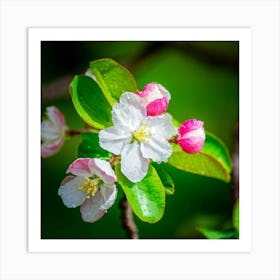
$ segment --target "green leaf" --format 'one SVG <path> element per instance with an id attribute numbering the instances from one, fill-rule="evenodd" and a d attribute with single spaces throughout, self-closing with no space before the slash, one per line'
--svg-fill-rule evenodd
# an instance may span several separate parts
<path id="1" fill-rule="evenodd" d="M 125 68 L 112 59 L 104 58 L 106 59 L 97 60 L 90 62 L 90 68 L 98 84 L 102 90 L 104 95 L 110 104 L 111 105 L 118 101 L 122 93 L 127 92 L 137 92 L 137 87 L 136 82 L 132 74 Z"/>
<path id="2" fill-rule="evenodd" d="M 202 153 L 205 153 L 210 155 L 220 162 L 220 163 L 225 169 L 228 173 L 231 173 L 232 169 L 232 161 L 228 150 L 225 144 L 216 136 L 209 132 L 207 132 L 206 135 L 206 139 L 205 144 L 202 150 Z"/>
<path id="3" fill-rule="evenodd" d="M 168 163 L 178 169 L 189 172 L 222 180 L 226 182 L 229 182 L 231 178 L 230 174 L 232 169 L 232 165 L 230 156 L 226 147 L 218 138 L 207 132 L 205 144 L 203 148 L 200 153 L 194 154 L 188 154 L 184 152 L 178 144 L 172 144 L 173 148 L 173 153 L 169 159 Z"/>
<path id="4" fill-rule="evenodd" d="M 105 160 L 109 160 L 111 157 L 111 153 L 103 149 L 99 146 L 99 140 L 98 133 L 86 132 L 81 134 L 82 140 L 78 148 L 78 157 L 87 158 L 100 158 Z"/>
<path id="5" fill-rule="evenodd" d="M 164 214 L 165 204 L 165 191 L 161 181 L 154 167 L 150 165 L 147 175 L 145 176 L 143 180 L 137 183 L 130 182 L 121 172 L 120 165 L 119 163 L 116 167 L 116 172 L 119 184 L 120 184 L 133 211 L 141 220 L 145 222 L 154 223 L 160 220 Z"/>
<path id="6" fill-rule="evenodd" d="M 85 122 L 91 126 L 99 129 L 103 129 L 112 125 L 111 116 L 111 108 L 98 85 L 96 83 L 92 78 L 85 76 L 75 76 L 70 85 L 70 91 L 73 103 L 76 110 L 80 116 Z"/>
<path id="7" fill-rule="evenodd" d="M 197 228 L 206 238 L 211 239 L 232 239 L 237 238 L 237 235 L 235 231 L 233 230 L 221 231 L 223 230 L 218 230 L 203 228 Z"/>
<path id="8" fill-rule="evenodd" d="M 239 234 L 239 200 L 237 200 L 234 206 L 233 211 L 233 223 L 234 227 Z"/>
<path id="9" fill-rule="evenodd" d="M 174 182 L 172 178 L 163 167 L 160 166 L 160 164 L 154 163 L 153 164 L 153 165 L 157 172 L 165 189 L 166 194 L 171 195 L 173 195 L 175 191 L 175 186 Z"/>

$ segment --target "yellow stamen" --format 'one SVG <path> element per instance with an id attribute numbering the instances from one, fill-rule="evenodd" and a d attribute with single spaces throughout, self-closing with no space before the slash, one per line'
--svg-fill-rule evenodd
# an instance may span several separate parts
<path id="1" fill-rule="evenodd" d="M 152 134 L 151 128 L 149 128 L 147 123 L 143 123 L 134 131 L 133 136 L 138 142 L 149 142 L 149 139 L 146 138 L 153 135 Z"/>
<path id="2" fill-rule="evenodd" d="M 86 177 L 85 180 L 77 185 L 79 191 L 80 190 L 86 192 L 87 196 L 85 197 L 88 199 L 92 196 L 94 196 L 98 190 L 98 186 L 100 179 L 97 177 L 95 177 L 91 179 Z"/>

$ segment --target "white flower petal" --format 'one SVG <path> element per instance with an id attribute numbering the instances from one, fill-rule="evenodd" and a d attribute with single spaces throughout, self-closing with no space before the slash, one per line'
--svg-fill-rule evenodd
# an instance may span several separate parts
<path id="1" fill-rule="evenodd" d="M 113 184 L 104 184 L 100 186 L 100 191 L 104 199 L 104 202 L 100 207 L 101 210 L 106 210 L 110 208 L 114 203 L 116 199 L 117 195 L 117 189 L 115 185 Z"/>
<path id="2" fill-rule="evenodd" d="M 117 194 L 117 190 L 114 184 L 104 184 L 100 186 L 100 191 L 97 192 L 94 196 L 89 199 L 86 200 L 82 205 L 80 209 L 82 216 L 83 220 L 87 222 L 94 222 L 101 218 L 106 212 L 113 204 L 115 201 Z"/>
<path id="3" fill-rule="evenodd" d="M 43 143 L 44 144 L 53 146 L 55 144 L 53 143 L 58 141 L 63 142 L 65 135 L 65 131 L 66 129 L 64 117 L 62 113 L 55 107 L 53 106 L 45 108 L 47 109 L 46 110 L 47 119 L 41 122 L 41 139 Z"/>
<path id="4" fill-rule="evenodd" d="M 177 131 L 172 121 L 172 116 L 169 114 L 168 113 L 161 115 L 157 116 L 153 116 L 147 117 L 143 120 L 143 123 L 147 123 L 148 125 L 148 127 L 150 127 L 152 131 L 152 135 L 155 137 L 159 137 L 159 138 L 163 137 L 166 139 L 168 139 L 175 135 L 177 132 Z"/>
<path id="5" fill-rule="evenodd" d="M 117 179 L 115 174 L 109 162 L 106 161 L 101 159 L 95 158 L 89 162 L 89 167 L 91 171 L 92 174 L 96 174 L 98 177 L 102 179 L 102 181 L 108 184 L 110 184 L 114 183 Z"/>
<path id="6" fill-rule="evenodd" d="M 131 105 L 127 103 L 115 103 L 113 106 L 112 115 L 112 119 L 115 126 L 121 129 L 126 131 L 131 132 L 137 128 L 142 120 L 146 115 L 146 110 L 144 107 Z"/>
<path id="7" fill-rule="evenodd" d="M 168 102 L 171 98 L 171 96 L 168 90 L 160 84 L 157 84 L 157 86 L 162 95 L 168 99 Z"/>
<path id="8" fill-rule="evenodd" d="M 131 134 L 117 127 L 110 127 L 108 128 L 100 131 L 99 134 L 99 143 L 102 148 L 117 155 L 120 155 L 123 148 L 127 143 L 130 143 L 131 139 Z"/>
<path id="9" fill-rule="evenodd" d="M 46 114 L 48 117 L 48 118 L 57 131 L 61 132 L 65 130 L 65 121 L 64 116 L 56 107 L 52 106 L 46 108 Z"/>
<path id="10" fill-rule="evenodd" d="M 64 143 L 64 139 L 58 139 L 57 141 L 49 142 L 43 142 L 41 145 L 41 156 L 44 157 L 48 157 L 54 154 L 59 151 L 62 146 Z"/>
<path id="11" fill-rule="evenodd" d="M 90 167 L 90 164 L 93 159 L 89 158 L 78 158 L 72 163 L 71 163 L 66 172 L 66 173 L 70 173 L 77 176 L 82 177 L 90 177 L 92 174 Z"/>
<path id="12" fill-rule="evenodd" d="M 75 177 L 75 178 L 71 180 L 67 180 L 67 176 L 63 181 L 58 191 L 58 195 L 60 195 L 66 207 L 70 208 L 74 208 L 81 205 L 85 200 L 86 198 L 86 193 L 80 190 L 78 190 L 78 184 L 83 183 L 84 179 L 83 177 Z"/>
<path id="13" fill-rule="evenodd" d="M 140 181 L 144 178 L 147 173 L 149 164 L 149 160 L 148 159 L 143 157 L 141 153 L 139 144 L 136 141 L 131 144 L 126 145 L 122 151 L 121 166 L 121 170 L 124 175 L 131 181 L 135 183 Z"/>
<path id="14" fill-rule="evenodd" d="M 172 152 L 172 148 L 168 141 L 163 138 L 158 138 L 153 137 L 149 138 L 148 142 L 144 142 L 140 144 L 140 148 L 142 153 L 145 158 L 149 158 L 158 163 L 167 161 L 167 159 L 171 156 Z"/>
<path id="15" fill-rule="evenodd" d="M 43 142 L 48 142 L 55 141 L 60 138 L 60 133 L 54 125 L 48 120 L 44 120 L 41 124 L 41 138 Z"/>
<path id="16" fill-rule="evenodd" d="M 121 96 L 119 102 L 120 104 L 127 105 L 131 105 L 137 108 L 144 109 L 145 109 L 145 105 L 141 97 L 140 98 L 137 94 L 129 92 L 124 92 Z"/>
<path id="17" fill-rule="evenodd" d="M 82 217 L 82 218 L 85 222 L 89 222 L 91 223 L 96 221 L 100 219 L 106 212 L 106 210 L 100 209 L 100 205 L 101 206 L 103 202 L 102 198 L 102 194 L 99 192 L 97 192 L 94 196 L 89 199 L 85 199 L 87 200 L 81 205 L 80 210 Z"/>

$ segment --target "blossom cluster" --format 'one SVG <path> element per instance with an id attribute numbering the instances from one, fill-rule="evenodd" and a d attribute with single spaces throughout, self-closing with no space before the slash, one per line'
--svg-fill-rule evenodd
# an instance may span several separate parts
<path id="1" fill-rule="evenodd" d="M 177 142 L 185 152 L 190 154 L 197 153 L 203 148 L 205 137 L 203 122 L 194 119 L 188 120 L 181 124 L 179 128 L 174 127 L 171 114 L 166 113 L 171 96 L 168 90 L 158 83 L 149 83 L 142 90 L 135 93 L 129 92 L 124 92 L 117 103 L 112 106 L 112 119 L 113 125 L 99 132 L 99 145 L 105 150 L 120 158 L 121 171 L 131 182 L 136 183 L 145 178 L 151 161 L 159 163 L 166 162 L 173 152 L 171 142 Z M 77 158 L 69 167 L 66 172 L 68 176 L 63 180 L 58 191 L 66 207 L 73 208 L 80 206 L 82 219 L 87 222 L 94 222 L 101 218 L 113 204 L 117 195 L 117 189 L 115 184 L 117 178 L 110 163 L 102 159 L 96 158 Z M 64 142 L 67 129 L 62 113 L 56 107 L 47 107 L 47 119 L 42 122 L 41 130 L 42 144 L 42 157 L 51 156 L 61 148 Z"/>

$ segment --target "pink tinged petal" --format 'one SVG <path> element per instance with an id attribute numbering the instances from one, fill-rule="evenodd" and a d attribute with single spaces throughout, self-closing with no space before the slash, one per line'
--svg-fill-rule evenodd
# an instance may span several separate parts
<path id="1" fill-rule="evenodd" d="M 204 145 L 205 139 L 201 137 L 193 137 L 195 138 L 183 139 L 178 140 L 178 143 L 181 147 L 186 153 L 192 154 L 200 152 Z"/>
<path id="2" fill-rule="evenodd" d="M 79 177 L 67 176 L 63 181 L 58 191 L 58 195 L 60 195 L 62 199 L 65 206 L 69 208 L 74 208 L 80 206 L 86 199 L 86 192 L 82 191 L 78 189 L 78 185 L 83 183 L 84 182 L 84 178 L 83 177 Z"/>
<path id="3" fill-rule="evenodd" d="M 155 83 L 149 83 L 144 87 L 142 91 L 138 92 L 138 95 L 143 99 L 145 106 L 146 104 L 147 115 L 150 116 L 155 116 L 159 115 L 163 113 L 167 110 L 169 100 L 171 99 L 170 94 L 164 87 L 159 84 Z"/>
<path id="4" fill-rule="evenodd" d="M 50 120 L 58 129 L 59 130 L 64 130 L 65 128 L 65 120 L 63 115 L 56 107 L 52 106 L 51 107 L 47 107 L 47 115 Z"/>
<path id="5" fill-rule="evenodd" d="M 148 96 L 149 95 L 155 90 L 156 84 L 157 83 L 151 83 L 147 84 L 146 86 L 144 86 L 143 90 L 138 92 L 137 94 L 141 97 L 143 98 Z"/>
<path id="6" fill-rule="evenodd" d="M 120 104 L 125 105 L 134 106 L 135 108 L 144 109 L 145 112 L 145 106 L 143 102 L 142 98 L 140 98 L 137 94 L 129 92 L 124 92 L 121 96 L 119 102 Z"/>
<path id="7" fill-rule="evenodd" d="M 115 127 L 110 127 L 106 129 L 99 132 L 99 143 L 102 148 L 117 155 L 120 155 L 123 148 L 126 144 L 130 143 L 132 137 L 130 133 L 119 128 Z"/>
<path id="8" fill-rule="evenodd" d="M 204 126 L 203 128 L 204 123 L 202 121 L 198 121 L 194 119 L 190 119 L 192 120 L 188 120 L 181 125 L 179 129 L 178 142 L 177 140 L 178 143 L 184 151 L 188 153 L 193 154 L 198 152 L 203 148 L 205 140 L 205 135 Z"/>
<path id="9" fill-rule="evenodd" d="M 49 142 L 54 141 L 60 138 L 62 138 L 60 135 L 60 133 L 54 125 L 48 120 L 46 120 L 41 123 L 41 140 L 44 142 Z"/>
<path id="10" fill-rule="evenodd" d="M 148 142 L 144 142 L 140 144 L 142 155 L 146 158 L 152 159 L 154 161 L 159 163 L 164 162 L 166 162 L 169 157 L 171 156 L 172 152 L 172 148 L 168 141 L 162 138 L 156 138 L 152 137 L 150 138 L 149 138 Z"/>
<path id="11" fill-rule="evenodd" d="M 143 123 L 147 123 L 149 128 L 151 128 L 153 137 L 162 137 L 166 139 L 169 139 L 176 134 L 177 134 L 177 131 L 172 121 L 172 116 L 169 114 L 167 113 L 162 115 L 153 117 L 150 116 L 144 119 L 143 122 Z"/>
<path id="12" fill-rule="evenodd" d="M 114 183 L 117 179 L 115 174 L 110 164 L 106 161 L 101 159 L 96 158 L 89 160 L 89 166 L 92 174 L 94 174 L 98 176 L 104 182 L 108 184 L 110 184 Z"/>
<path id="13" fill-rule="evenodd" d="M 79 158 L 73 162 L 69 167 L 66 172 L 66 173 L 70 173 L 77 176 L 85 177 L 89 177 L 92 175 L 91 170 L 89 164 L 92 159 L 88 158 Z"/>
<path id="14" fill-rule="evenodd" d="M 162 95 L 167 98 L 168 101 L 168 103 L 171 98 L 171 96 L 168 90 L 160 84 L 157 84 L 157 86 Z"/>
<path id="15" fill-rule="evenodd" d="M 124 175 L 131 181 L 135 183 L 140 181 L 146 176 L 148 169 L 149 164 L 149 160 L 146 158 L 144 158 L 140 150 L 140 146 L 136 141 L 131 144 L 126 145 L 122 151 L 121 158 L 121 170 Z"/>
<path id="16" fill-rule="evenodd" d="M 69 175 L 70 176 L 66 176 L 61 183 L 61 185 L 63 185 L 72 180 L 76 178 L 77 177 L 73 176 Z"/>
<path id="17" fill-rule="evenodd" d="M 146 110 L 144 106 L 136 105 L 133 103 L 131 104 L 124 102 L 120 103 L 115 103 L 113 106 L 112 115 L 112 119 L 115 126 L 125 131 L 131 132 L 132 131 L 138 127 L 141 121 L 146 115 Z M 132 94 L 138 98 L 135 94 Z"/>
<path id="18" fill-rule="evenodd" d="M 52 106 L 53 107 L 47 107 L 46 112 L 48 119 L 43 121 L 41 124 L 41 139 L 43 143 L 42 144 L 42 152 L 41 150 L 42 157 L 46 157 L 51 155 L 55 153 L 62 145 L 64 141 L 65 132 L 66 126 L 65 127 L 64 117 L 58 109 Z"/>
<path id="19" fill-rule="evenodd" d="M 203 122 L 195 119 L 190 119 L 181 124 L 181 126 L 179 128 L 179 136 L 182 137 L 187 133 L 194 130 L 201 128 L 203 128 L 204 124 Z"/>
<path id="20" fill-rule="evenodd" d="M 97 192 L 94 196 L 89 199 L 86 200 L 82 205 L 80 209 L 82 215 L 82 219 L 86 222 L 94 222 L 101 218 L 113 204 L 115 201 L 117 194 L 117 190 L 114 184 L 102 184 L 104 185 L 100 185 L 100 191 Z"/>
<path id="21" fill-rule="evenodd" d="M 104 184 L 100 186 L 100 191 L 103 197 L 104 201 L 104 202 L 100 207 L 101 210 L 106 210 L 110 208 L 114 203 L 116 199 L 117 195 L 117 189 L 115 185 L 113 184 Z"/>
<path id="22" fill-rule="evenodd" d="M 94 196 L 88 199 L 81 205 L 80 210 L 82 217 L 82 219 L 86 222 L 92 223 L 100 219 L 106 212 L 106 210 L 100 209 L 100 207 L 102 204 L 102 196 L 100 192 L 97 192 Z"/>
<path id="23" fill-rule="evenodd" d="M 150 102 L 160 98 L 164 97 L 168 98 L 167 99 L 168 102 L 171 98 L 169 91 L 161 85 L 157 83 L 149 83 L 144 87 L 142 91 L 138 92 L 137 94 L 141 97 L 147 102 Z"/>
<path id="24" fill-rule="evenodd" d="M 41 155 L 43 158 L 51 156 L 60 150 L 60 149 L 63 145 L 64 141 L 64 139 L 60 139 L 52 143 L 49 143 L 51 144 L 45 143 L 41 144 Z"/>
<path id="25" fill-rule="evenodd" d="M 149 116 L 156 116 L 160 115 L 166 111 L 168 106 L 168 101 L 166 97 L 164 97 L 153 101 L 148 104 L 146 108 L 148 117 Z"/>

